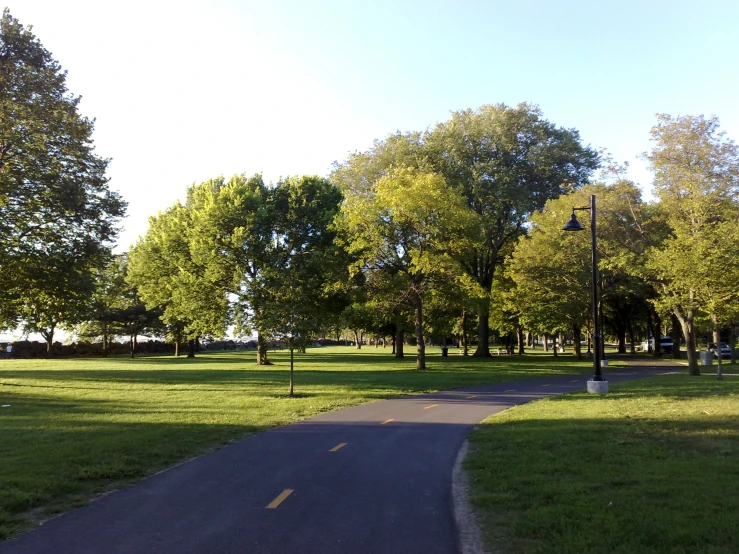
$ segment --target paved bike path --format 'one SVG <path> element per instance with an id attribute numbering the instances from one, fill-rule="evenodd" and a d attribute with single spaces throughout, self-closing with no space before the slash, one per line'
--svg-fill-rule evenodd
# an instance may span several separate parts
<path id="1" fill-rule="evenodd" d="M 328 413 L 249 437 L 217 451 L 175 467 L 56 518 L 14 540 L 0 543 L 0 553 L 138 553 L 161 552 L 192 553 L 392 553 L 399 552 L 450 553 L 459 551 L 451 497 L 451 476 L 456 454 L 473 426 L 488 416 L 519 404 L 584 388 L 588 375 L 567 375 L 477 387 L 376 402 Z M 673 371 L 669 366 L 614 369 L 605 374 L 610 384 Z"/>

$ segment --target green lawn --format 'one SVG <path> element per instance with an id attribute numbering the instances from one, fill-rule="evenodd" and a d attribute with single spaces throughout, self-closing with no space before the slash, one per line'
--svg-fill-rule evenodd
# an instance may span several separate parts
<path id="1" fill-rule="evenodd" d="M 0 538 L 5 538 L 48 516 L 87 501 L 93 495 L 131 483 L 168 466 L 255 432 L 282 425 L 325 411 L 399 395 L 544 376 L 553 373 L 590 372 L 590 362 L 575 362 L 571 356 L 502 356 L 484 360 L 460 357 L 452 350 L 448 358 L 441 358 L 438 349 L 429 349 L 429 371 L 416 372 L 412 346 L 404 360 L 395 360 L 389 349 L 334 347 L 314 349 L 296 357 L 296 398 L 287 398 L 287 352 L 270 353 L 275 365 L 264 369 L 256 367 L 254 352 L 204 354 L 195 359 L 169 357 L 37 360 L 0 360 L 0 405 L 11 405 L 0 410 Z"/>
<path id="2" fill-rule="evenodd" d="M 496 552 L 557 553 L 638 553 L 677 552 L 735 553 L 739 551 L 739 374 L 736 365 L 724 368 L 728 374 L 722 382 L 715 379 L 716 366 L 701 369 L 714 374 L 695 377 L 684 375 L 665 376 L 612 386 L 606 397 L 577 393 L 520 406 L 486 420 L 470 437 L 471 452 L 465 464 L 473 489 L 472 501 L 480 514 L 488 547 Z"/>

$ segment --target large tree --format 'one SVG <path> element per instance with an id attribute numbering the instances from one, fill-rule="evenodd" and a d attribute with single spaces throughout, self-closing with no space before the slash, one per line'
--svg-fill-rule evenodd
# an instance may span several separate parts
<path id="1" fill-rule="evenodd" d="M 336 305 L 330 298 L 331 283 L 338 278 L 346 278 L 346 266 L 342 263 L 345 259 L 335 241 L 334 220 L 340 208 L 342 195 L 338 188 L 325 179 L 314 176 L 284 178 L 272 191 L 275 216 L 272 238 L 274 248 L 270 266 L 266 270 L 266 308 L 254 319 L 257 326 L 270 332 L 287 343 L 290 354 L 289 395 L 294 395 L 294 350 L 303 348 L 321 329 L 328 313 Z"/>
<path id="2" fill-rule="evenodd" d="M 477 229 L 477 220 L 464 204 L 461 198 L 438 174 L 420 173 L 411 169 L 396 169 L 376 183 L 374 194 L 370 196 L 352 195 L 344 203 L 342 223 L 347 232 L 348 248 L 356 257 L 355 270 L 383 274 L 384 281 L 392 284 L 394 288 L 414 309 L 418 369 L 426 369 L 425 356 L 423 311 L 424 301 L 436 279 L 460 278 L 459 265 L 451 255 L 466 244 Z"/>
<path id="3" fill-rule="evenodd" d="M 226 182 L 222 177 L 212 180 L 211 186 L 199 188 L 198 195 L 202 198 L 194 215 L 195 240 L 191 246 L 198 260 L 207 267 L 210 275 L 224 284 L 233 297 L 234 319 L 237 330 L 242 333 L 257 332 L 257 365 L 270 365 L 267 355 L 267 330 L 258 323 L 264 319 L 264 311 L 270 294 L 266 282 L 268 269 L 274 264 L 275 250 L 274 235 L 279 214 L 275 211 L 274 192 L 264 184 L 261 175 L 246 176 L 242 174 L 233 176 Z"/>
<path id="4" fill-rule="evenodd" d="M 117 234 L 116 223 L 124 215 L 125 205 L 117 193 L 110 191 L 105 173 L 109 161 L 96 155 L 92 144 L 93 122 L 78 113 L 79 98 L 70 94 L 66 87 L 66 73 L 32 33 L 5 9 L 0 24 L 0 326 L 15 326 L 20 318 L 39 313 L 39 309 L 56 312 L 43 323 L 31 321 L 30 326 L 55 327 L 57 318 L 65 318 L 77 309 L 61 306 L 70 299 L 79 297 L 88 288 L 83 276 L 105 263 L 111 242 Z M 56 274 L 56 279 L 42 279 L 37 273 L 35 260 L 40 260 Z"/>
<path id="5" fill-rule="evenodd" d="M 739 276 L 739 201 L 739 148 L 719 130 L 719 121 L 716 117 L 690 116 L 672 117 L 661 113 L 651 133 L 654 147 L 646 156 L 654 172 L 654 186 L 660 202 L 661 212 L 669 229 L 669 238 L 648 251 L 648 265 L 659 291 L 658 306 L 671 312 L 678 320 L 683 332 L 691 375 L 700 375 L 696 357 L 696 319 L 705 313 L 718 324 L 724 315 L 722 307 L 736 301 L 736 283 Z"/>
<path id="6" fill-rule="evenodd" d="M 171 208 L 151 218 L 149 230 L 137 243 L 129 254 L 127 281 L 137 288 L 138 294 L 149 309 L 159 309 L 163 311 L 161 318 L 169 328 L 169 335 L 178 344 L 180 340 L 187 339 L 189 347 L 188 357 L 194 357 L 197 338 L 208 334 L 225 335 L 229 315 L 226 283 L 217 272 L 214 276 L 207 258 L 203 259 L 199 252 L 193 252 L 193 245 L 198 239 L 196 231 L 195 218 L 205 189 L 221 186 L 219 182 L 209 181 L 200 185 L 190 187 L 186 204 L 178 202 Z"/>
<path id="7" fill-rule="evenodd" d="M 464 198 L 468 206 L 479 216 L 482 228 L 479 240 L 467 250 L 461 258 L 463 268 L 479 285 L 486 294 L 478 301 L 478 347 L 474 356 L 489 356 L 489 322 L 490 296 L 496 271 L 511 244 L 523 234 L 530 215 L 543 207 L 546 201 L 587 182 L 598 163 L 598 154 L 589 147 L 583 147 L 577 130 L 559 128 L 543 118 L 540 108 L 524 103 L 514 108 L 501 104 L 483 106 L 477 110 L 467 110 L 453 113 L 451 120 L 436 126 L 424 139 L 430 162 Z"/>
<path id="8" fill-rule="evenodd" d="M 440 173 L 481 219 L 481 232 L 476 243 L 459 256 L 466 273 L 479 284 L 481 292 L 475 304 L 478 314 L 478 347 L 474 355 L 486 357 L 489 353 L 489 322 L 490 296 L 496 269 L 509 251 L 513 242 L 523 233 L 530 213 L 543 207 L 547 200 L 586 182 L 598 164 L 598 155 L 593 149 L 582 146 L 577 130 L 559 128 L 543 118 L 539 108 L 524 103 L 514 108 L 499 104 L 453 113 L 451 119 L 424 133 L 396 134 L 376 143 L 366 152 L 353 154 L 345 163 L 336 166 L 332 175 L 346 193 L 369 198 L 373 196 L 378 182 L 397 168 L 410 167 L 424 173 Z"/>

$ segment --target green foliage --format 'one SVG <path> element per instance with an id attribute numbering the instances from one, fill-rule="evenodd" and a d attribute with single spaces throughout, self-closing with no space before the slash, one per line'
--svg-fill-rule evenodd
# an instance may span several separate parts
<path id="1" fill-rule="evenodd" d="M 14 326 L 23 318 L 27 329 L 53 333 L 53 328 L 60 322 L 74 322 L 82 301 L 90 292 L 90 271 L 104 263 L 117 232 L 115 225 L 125 212 L 125 204 L 117 194 L 109 190 L 105 171 L 109 161 L 95 155 L 92 144 L 93 122 L 78 114 L 79 98 L 70 95 L 66 87 L 66 74 L 33 34 L 5 9 L 0 24 L 0 139 L 0 327 Z"/>
<path id="2" fill-rule="evenodd" d="M 655 172 L 655 187 L 660 199 L 660 211 L 669 230 L 669 237 L 649 250 L 647 267 L 658 288 L 657 307 L 675 314 L 682 326 L 692 374 L 699 374 L 695 352 L 696 321 L 703 313 L 718 326 L 735 317 L 737 296 L 736 282 L 739 278 L 739 165 L 739 148 L 719 131 L 718 119 L 688 116 L 675 118 L 660 114 L 657 125 L 652 129 L 653 150 L 646 156 Z"/>
<path id="3" fill-rule="evenodd" d="M 488 320 L 490 297 L 496 269 L 510 252 L 516 239 L 523 234 L 527 220 L 535 210 L 543 208 L 546 201 L 585 183 L 599 163 L 596 151 L 581 145 L 578 131 L 558 128 L 543 118 L 539 109 L 526 103 L 513 108 L 499 104 L 454 113 L 450 121 L 440 124 L 426 136 L 426 144 L 432 165 L 463 198 L 467 204 L 480 218 L 480 233 L 478 241 L 470 246 L 461 258 L 463 267 L 485 293 L 478 302 L 479 330 L 477 355 L 488 355 Z"/>
<path id="4" fill-rule="evenodd" d="M 210 270 L 209 263 L 191 249 L 197 234 L 195 215 L 203 198 L 210 190 L 217 190 L 222 184 L 222 180 L 212 180 L 190 189 L 187 204 L 183 205 L 178 202 L 168 210 L 150 218 L 150 228 L 130 252 L 127 279 L 129 283 L 137 288 L 138 294 L 149 309 L 162 309 L 162 322 L 167 324 L 173 337 L 192 340 L 210 334 L 220 336 L 224 335 L 228 319 L 227 286 Z"/>
<path id="5" fill-rule="evenodd" d="M 274 199 L 273 207 L 275 215 L 272 237 L 274 248 L 270 265 L 266 269 L 266 279 L 268 294 L 265 310 L 257 317 L 258 325 L 285 340 L 291 350 L 302 347 L 322 328 L 324 316 L 333 305 L 330 299 L 330 284 L 338 277 L 345 277 L 345 269 L 340 263 L 344 258 L 334 240 L 333 221 L 338 212 L 342 198 L 341 192 L 327 180 L 319 177 L 305 176 L 288 178 L 278 183 L 272 192 Z"/>
<path id="6" fill-rule="evenodd" d="M 454 255 L 470 241 L 476 229 L 476 218 L 453 189 L 448 186 L 440 175 L 420 172 L 407 168 L 392 170 L 389 175 L 378 180 L 371 196 L 351 195 L 344 202 L 342 223 L 348 241 L 347 250 L 357 257 L 352 270 L 367 272 L 371 276 L 367 279 L 372 286 L 383 282 L 387 287 L 384 292 L 406 298 L 416 311 L 416 340 L 418 344 L 418 369 L 425 369 L 422 314 L 424 297 L 437 281 L 450 281 L 462 284 L 467 282 Z"/>

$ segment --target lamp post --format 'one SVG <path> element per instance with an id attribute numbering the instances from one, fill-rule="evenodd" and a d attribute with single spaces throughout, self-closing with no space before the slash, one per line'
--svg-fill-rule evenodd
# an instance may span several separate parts
<path id="1" fill-rule="evenodd" d="M 592 379 L 588 381 L 587 388 L 588 392 L 595 393 L 604 393 L 608 392 L 608 383 L 603 378 L 601 371 L 601 344 L 599 328 L 598 305 L 597 243 L 596 240 L 596 195 L 591 195 L 591 199 L 590 206 L 582 207 L 573 207 L 573 212 L 570 219 L 563 228 L 564 231 L 583 231 L 584 229 L 577 219 L 575 211 L 580 210 L 589 210 L 591 217 L 592 264 L 592 312 L 594 331 L 592 336 L 594 361 L 594 375 Z"/>

